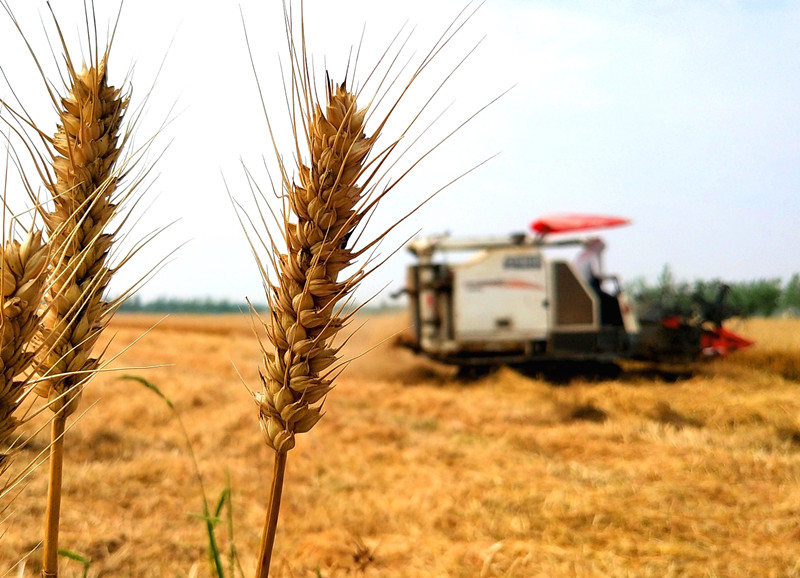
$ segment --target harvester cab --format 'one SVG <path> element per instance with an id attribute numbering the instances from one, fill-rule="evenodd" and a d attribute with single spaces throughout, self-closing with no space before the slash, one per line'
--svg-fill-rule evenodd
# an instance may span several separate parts
<path id="1" fill-rule="evenodd" d="M 415 239 L 406 246 L 418 261 L 408 269 L 406 287 L 414 330 L 404 341 L 404 345 L 433 359 L 459 366 L 524 363 L 539 359 L 608 361 L 632 355 L 640 325 L 617 278 L 602 271 L 602 241 L 596 237 L 564 237 L 560 234 L 628 224 L 628 219 L 580 215 L 571 215 L 540 219 L 532 224 L 533 234 L 517 234 L 497 237 L 457 238 L 438 236 Z M 559 250 L 570 247 L 582 250 L 576 260 L 558 256 Z"/>

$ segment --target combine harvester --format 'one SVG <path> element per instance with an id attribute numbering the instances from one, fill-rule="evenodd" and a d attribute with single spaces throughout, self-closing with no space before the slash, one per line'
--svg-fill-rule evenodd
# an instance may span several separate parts
<path id="1" fill-rule="evenodd" d="M 698 298 L 696 311 L 691 315 L 666 315 L 656 310 L 636 312 L 617 277 L 602 273 L 602 252 L 605 246 L 598 236 L 578 237 L 564 234 L 596 230 L 628 224 L 629 219 L 592 215 L 559 215 L 536 220 L 531 226 L 534 234 L 514 234 L 500 237 L 454 238 L 439 236 L 414 239 L 406 247 L 418 260 L 408 268 L 406 288 L 413 327 L 411 332 L 401 337 L 399 343 L 428 358 L 458 367 L 468 375 L 497 365 L 528 366 L 532 364 L 585 365 L 614 364 L 620 360 L 631 359 L 660 362 L 682 362 L 722 355 L 752 344 L 721 326 L 729 314 L 723 305 L 726 289 L 723 285 L 713 303 Z M 576 259 L 558 258 L 558 250 L 571 247 L 583 250 Z"/>

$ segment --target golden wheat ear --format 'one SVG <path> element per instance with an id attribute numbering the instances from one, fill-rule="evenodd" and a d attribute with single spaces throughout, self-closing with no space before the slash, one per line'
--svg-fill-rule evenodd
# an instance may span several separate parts
<path id="1" fill-rule="evenodd" d="M 260 425 L 268 445 L 275 453 L 272 483 L 259 556 L 257 577 L 267 578 L 274 541 L 288 451 L 296 447 L 296 435 L 310 431 L 322 417 L 322 407 L 341 369 L 336 338 L 348 321 L 345 309 L 357 286 L 374 268 L 370 259 L 359 264 L 356 259 L 374 249 L 387 233 L 425 202 L 420 203 L 381 234 L 362 241 L 363 228 L 380 202 L 420 161 L 457 131 L 451 131 L 412 161 L 392 181 L 387 174 L 409 150 L 400 150 L 400 142 L 408 137 L 423 112 L 418 110 L 402 132 L 380 148 L 378 138 L 411 86 L 473 14 L 462 12 L 412 73 L 407 85 L 395 90 L 394 68 L 404 44 L 395 38 L 366 77 L 378 88 L 367 98 L 354 80 L 357 59 L 340 84 L 332 81 L 326 70 L 322 98 L 318 94 L 306 47 L 301 3 L 299 27 L 294 25 L 290 5 L 283 4 L 290 64 L 285 96 L 294 137 L 295 167 L 286 166 L 275 138 L 269 113 L 263 105 L 281 176 L 280 191 L 273 191 L 282 209 L 273 210 L 247 172 L 264 230 L 242 210 L 238 211 L 262 277 L 270 310 L 262 323 L 271 346 L 262 345 L 263 367 L 260 371 L 261 386 L 255 397 L 259 410 Z M 435 95 L 450 76 L 436 81 L 431 93 Z M 423 109 L 430 104 L 431 96 L 423 100 Z M 382 102 L 384 112 L 375 111 Z M 276 224 L 272 228 L 269 213 Z"/>
<path id="2" fill-rule="evenodd" d="M 107 51 L 101 56 L 95 52 L 93 62 L 77 71 L 64 45 L 67 67 L 67 94 L 60 99 L 58 130 L 52 139 L 51 155 L 54 178 L 45 184 L 52 196 L 52 210 L 43 213 L 51 244 L 58 258 L 52 274 L 52 291 L 44 297 L 48 306 L 41 328 L 42 352 L 38 361 L 40 371 L 48 379 L 40 381 L 36 391 L 47 398 L 54 413 L 51 432 L 50 481 L 46 511 L 43 574 L 56 576 L 58 572 L 58 530 L 60 514 L 63 453 L 66 418 L 77 409 L 83 388 L 99 366 L 99 360 L 93 354 L 93 348 L 106 322 L 108 305 L 103 299 L 111 274 L 106 260 L 114 239 L 106 231 L 116 211 L 114 199 L 120 176 L 115 164 L 121 155 L 120 138 L 123 117 L 129 99 L 107 81 Z"/>
<path id="3" fill-rule="evenodd" d="M 290 215 L 284 215 L 284 238 L 288 251 L 278 256 L 278 283 L 271 286 L 269 316 L 264 327 L 276 351 L 264 353 L 264 370 L 261 375 L 262 391 L 258 397 L 262 428 L 269 446 L 280 454 L 295 447 L 295 434 L 309 431 L 321 417 L 321 405 L 332 384 L 326 372 L 337 360 L 336 349 L 329 344 L 343 323 L 336 313 L 336 304 L 352 291 L 352 278 L 339 282 L 339 275 L 351 262 L 352 256 L 344 241 L 352 232 L 361 217 L 353 210 L 361 200 L 361 189 L 356 183 L 375 138 L 366 137 L 364 127 L 365 109 L 358 109 L 355 96 L 343 86 L 328 82 L 325 112 L 318 106 L 314 107 L 309 126 L 311 155 L 308 164 L 300 165 L 299 182 L 289 187 L 289 201 L 297 221 L 290 222 Z"/>
<path id="4" fill-rule="evenodd" d="M 0 101 L 5 108 L 3 119 L 26 148 L 50 198 L 40 204 L 34 181 L 23 174 L 23 183 L 42 216 L 53 258 L 36 347 L 37 380 L 36 392 L 47 399 L 48 406 L 54 413 L 51 430 L 50 477 L 45 526 L 43 575 L 56 577 L 64 436 L 67 418 L 77 410 L 84 387 L 103 366 L 103 351 L 95 351 L 98 339 L 123 299 L 131 295 L 160 265 L 155 266 L 121 296 L 110 300 L 106 295 L 112 275 L 136 253 L 152 234 L 119 259 L 120 230 L 127 225 L 153 161 L 146 155 L 154 139 L 133 150 L 132 135 L 143 109 L 129 113 L 129 90 L 116 87 L 108 80 L 108 61 L 117 23 L 115 22 L 105 49 L 99 47 L 94 3 L 85 4 L 84 23 L 88 45 L 84 47 L 87 60 L 79 66 L 72 57 L 57 17 L 48 3 L 61 52 L 50 48 L 64 86 L 60 89 L 48 79 L 32 45 L 4 1 L 0 1 L 28 47 L 59 118 L 52 137 L 28 113 L 18 99 L 16 107 Z M 127 77 L 122 86 L 129 86 Z"/>
<path id="5" fill-rule="evenodd" d="M 2 346 L 0 357 L 0 476 L 7 466 L 7 451 L 19 423 L 15 413 L 29 391 L 28 384 L 34 356 L 31 344 L 37 332 L 40 318 L 40 306 L 46 286 L 48 259 L 48 246 L 43 242 L 41 231 L 30 230 L 21 241 L 9 239 L 3 244 L 0 265 L 0 339 Z M 4 494 L 6 488 L 0 482 L 0 495 Z"/>
<path id="6" fill-rule="evenodd" d="M 367 262 L 353 269 L 354 261 L 376 245 L 388 232 L 421 206 L 425 200 L 397 219 L 389 229 L 356 247 L 364 228 L 358 226 L 369 219 L 379 203 L 422 159 L 458 131 L 451 131 L 388 183 L 387 168 L 395 168 L 394 154 L 407 154 L 396 149 L 419 118 L 418 113 L 402 133 L 379 150 L 374 150 L 381 131 L 412 84 L 474 13 L 462 12 L 424 58 L 395 102 L 389 102 L 379 119 L 371 108 L 386 96 L 379 91 L 390 87 L 391 63 L 381 76 L 378 70 L 384 60 L 398 62 L 398 54 L 392 54 L 394 40 L 368 76 L 377 86 L 377 92 L 368 99 L 353 88 L 355 79 L 346 77 L 341 83 L 334 83 L 326 72 L 322 99 L 316 92 L 307 54 L 301 14 L 298 38 L 289 6 L 284 2 L 284 18 L 290 58 L 290 76 L 286 95 L 295 141 L 297 167 L 286 167 L 273 136 L 273 143 L 281 175 L 281 190 L 274 195 L 282 204 L 278 215 L 260 193 L 255 192 L 263 233 L 252 219 L 241 218 L 263 279 L 270 313 L 262 322 L 273 348 L 263 348 L 262 388 L 257 396 L 262 427 L 269 447 L 282 454 L 294 448 L 296 434 L 308 432 L 321 418 L 321 406 L 332 385 L 331 367 L 336 363 L 338 349 L 330 343 L 344 325 L 343 305 L 370 270 Z M 275 222 L 278 233 L 271 234 L 267 210 Z M 370 133 L 367 124 L 371 117 L 375 126 Z M 260 249 L 266 249 L 268 257 L 259 257 Z M 434 95 L 447 79 L 433 88 Z M 268 113 L 267 122 L 272 137 L 272 127 Z"/>

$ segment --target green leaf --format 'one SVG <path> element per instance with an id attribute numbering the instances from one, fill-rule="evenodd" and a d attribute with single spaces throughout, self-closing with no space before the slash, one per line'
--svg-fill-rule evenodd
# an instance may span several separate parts
<path id="1" fill-rule="evenodd" d="M 91 559 L 69 550 L 63 549 L 58 549 L 57 551 L 59 555 L 63 557 L 80 563 L 83 565 L 83 569 L 82 578 L 87 578 L 89 568 L 91 563 Z"/>
<path id="2" fill-rule="evenodd" d="M 129 375 L 124 375 L 119 378 L 125 380 L 129 380 L 137 382 L 149 389 L 158 395 L 167 404 L 169 408 L 175 411 L 175 407 L 171 401 L 158 387 L 147 380 L 139 376 Z"/>
<path id="3" fill-rule="evenodd" d="M 226 502 L 227 502 L 230 495 L 230 488 L 225 488 L 221 494 L 215 511 L 214 517 L 219 519 L 219 517 Z"/>

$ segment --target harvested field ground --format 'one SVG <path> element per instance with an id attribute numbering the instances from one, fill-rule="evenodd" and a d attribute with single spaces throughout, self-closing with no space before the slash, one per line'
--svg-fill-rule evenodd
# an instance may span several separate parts
<path id="1" fill-rule="evenodd" d="M 617 380 L 577 380 L 558 386 L 505 369 L 469 384 L 455 382 L 452 371 L 424 362 L 386 342 L 352 363 L 328 398 L 326 417 L 291 451 L 272 574 L 277 577 L 356 576 L 415 577 L 651 576 L 656 577 L 800 576 L 800 322 L 793 320 L 753 320 L 732 324 L 730 328 L 756 340 L 758 345 L 724 360 L 668 372 L 630 365 Z M 253 572 L 270 479 L 271 458 L 258 428 L 255 407 L 232 364 L 252 388 L 257 385 L 258 348 L 246 317 L 173 317 L 164 321 L 114 363 L 119 367 L 160 366 L 99 375 L 84 395 L 86 413 L 67 435 L 61 546 L 93 559 L 88 576 L 209 576 L 199 491 L 180 429 L 168 408 L 155 394 L 134 382 L 118 380 L 122 373 L 141 375 L 160 387 L 175 404 L 185 421 L 212 501 L 220 495 L 228 471 L 233 492 L 235 540 L 247 576 Z M 46 486 L 44 468 L 36 471 L 12 506 L 0 543 L 0 575 L 27 552 L 36 549 L 41 532 Z M 347 355 L 359 354 L 406 325 L 403 316 L 373 316 L 347 345 Z M 154 322 L 154 317 L 118 316 L 111 351 L 116 352 Z M 38 432 L 16 461 L 28 460 L 45 447 L 47 436 Z M 25 576 L 39 575 L 39 550 L 28 559 Z M 64 560 L 62 576 L 81 576 L 81 565 Z M 219 540 L 227 544 L 223 523 Z"/>

